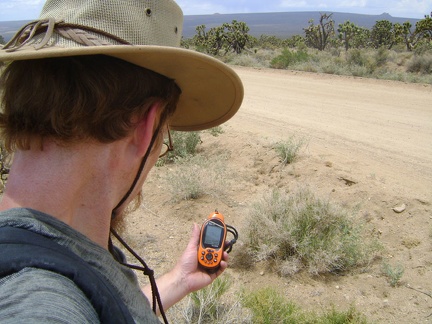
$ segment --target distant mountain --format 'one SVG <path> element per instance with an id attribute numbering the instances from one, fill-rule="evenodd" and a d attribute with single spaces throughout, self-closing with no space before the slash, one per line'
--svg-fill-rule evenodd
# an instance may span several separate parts
<path id="1" fill-rule="evenodd" d="M 0 35 L 3 36 L 4 40 L 7 41 L 24 25 L 30 21 L 25 20 L 23 21 L 6 21 L 0 22 Z"/>
<path id="2" fill-rule="evenodd" d="M 291 12 L 231 14 L 195 15 L 186 15 L 184 18 L 184 25 L 183 34 L 185 38 L 190 38 L 194 36 L 196 27 L 200 25 L 205 25 L 208 29 L 214 27 L 219 26 L 226 22 L 230 23 L 232 20 L 243 21 L 249 26 L 251 35 L 258 37 L 263 34 L 277 36 L 283 38 L 287 38 L 294 35 L 304 35 L 303 28 L 307 28 L 309 19 L 314 19 L 314 23 L 318 23 L 320 18 L 320 12 L 313 12 Z M 369 15 L 345 13 L 334 12 L 332 17 L 335 21 L 335 26 L 348 20 L 359 26 L 371 29 L 378 20 L 387 20 L 393 23 L 403 23 L 409 20 L 413 26 L 420 19 L 403 18 L 393 17 L 386 13 L 379 15 Z M 0 22 L 0 35 L 7 41 L 14 35 L 16 31 L 28 21 L 7 21 L 5 22 Z"/>
<path id="3" fill-rule="evenodd" d="M 237 14 L 190 15 L 184 17 L 184 25 L 183 34 L 185 38 L 190 38 L 194 36 L 196 27 L 203 24 L 208 28 L 219 26 L 226 22 L 230 23 L 233 20 L 245 22 L 249 26 L 251 35 L 258 37 L 263 34 L 277 36 L 283 38 L 287 38 L 294 35 L 304 35 L 303 28 L 306 28 L 310 19 L 314 19 L 315 24 L 319 23 L 320 16 L 320 12 L 278 12 L 276 13 L 259 13 Z M 334 12 L 332 17 L 335 22 L 335 27 L 348 20 L 356 25 L 370 29 L 380 20 L 387 20 L 393 23 L 403 23 L 409 20 L 413 26 L 420 19 L 401 18 L 397 18 L 385 13 L 378 15 L 369 15 L 345 13 Z"/>

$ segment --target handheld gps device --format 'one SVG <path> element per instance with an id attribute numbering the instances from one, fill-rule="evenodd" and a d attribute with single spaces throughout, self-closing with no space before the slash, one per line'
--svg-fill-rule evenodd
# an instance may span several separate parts
<path id="1" fill-rule="evenodd" d="M 201 229 L 200 238 L 198 249 L 198 261 L 200 266 L 207 270 L 207 272 L 212 273 L 216 272 L 219 268 L 223 257 L 223 253 L 226 249 L 229 254 L 231 250 L 238 237 L 238 232 L 232 226 L 225 224 L 224 216 L 217 211 L 209 215 L 207 220 L 203 224 Z M 234 235 L 234 239 L 229 242 L 226 242 L 227 231 Z"/>

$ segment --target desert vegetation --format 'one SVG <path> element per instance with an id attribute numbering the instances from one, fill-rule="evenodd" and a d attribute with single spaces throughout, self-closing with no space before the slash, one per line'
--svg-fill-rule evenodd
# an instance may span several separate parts
<path id="1" fill-rule="evenodd" d="M 414 26 L 407 22 L 403 24 L 393 23 L 387 20 L 380 20 L 370 29 L 365 28 L 348 21 L 336 26 L 331 13 L 322 13 L 319 22 L 309 21 L 308 26 L 303 27 L 304 35 L 296 35 L 287 39 L 283 39 L 270 35 L 262 35 L 257 38 L 249 35 L 249 27 L 243 22 L 234 21 L 207 30 L 205 25 L 201 25 L 196 28 L 196 35 L 189 39 L 183 39 L 182 46 L 212 55 L 229 64 L 261 68 L 290 69 L 311 72 L 383 79 L 417 83 L 432 83 L 432 17 L 428 14 Z"/>
<path id="2" fill-rule="evenodd" d="M 330 274 L 352 273 L 366 271 L 371 262 L 379 262 L 383 248 L 365 227 L 356 211 L 321 198 L 308 187 L 303 187 L 291 192 L 275 188 L 250 205 L 246 228 L 242 229 L 242 248 L 234 250 L 230 267 L 242 272 L 258 263 L 265 264 L 268 270 L 282 277 L 291 278 L 301 273 L 311 276 L 320 276 Z M 314 311 L 306 310 L 280 293 L 274 287 L 266 286 L 254 290 L 249 288 L 235 289 L 232 284 L 233 279 L 228 275 L 224 275 L 208 287 L 192 294 L 168 312 L 170 318 L 177 323 L 355 323 L 368 323 L 367 319 L 354 305 L 345 310 L 335 306 Z M 203 196 L 229 200 L 229 194 L 223 189 L 230 187 L 225 183 L 234 177 L 226 166 L 227 155 L 221 154 L 210 159 L 200 148 L 203 135 L 216 137 L 224 132 L 222 126 L 207 131 L 190 133 L 172 132 L 175 150 L 160 160 L 157 167 L 164 169 L 164 176 L 160 179 L 169 194 L 172 202 L 198 199 Z M 291 137 L 284 141 L 278 142 L 271 145 L 272 154 L 279 159 L 280 167 L 284 168 L 289 164 L 294 164 L 305 147 L 306 141 L 300 138 Z M 403 267 L 383 262 L 381 274 L 387 278 L 390 286 L 395 288 L 399 285 L 403 274 Z"/>
<path id="3" fill-rule="evenodd" d="M 306 311 L 294 303 L 288 300 L 274 289 L 267 287 L 254 291 L 243 290 L 227 299 L 226 293 L 231 286 L 232 280 L 228 277 L 218 278 L 212 285 L 192 294 L 183 302 L 181 307 L 176 307 L 175 312 L 177 313 L 176 318 L 178 323 L 224 323 L 259 323 L 266 324 L 281 323 L 294 324 L 301 323 L 320 324 L 343 323 L 350 323 L 367 324 L 366 318 L 353 307 L 347 309 L 342 311 L 338 310 L 333 307 L 320 312 Z"/>
<path id="4" fill-rule="evenodd" d="M 243 271 L 258 263 L 265 263 L 268 270 L 282 277 L 289 278 L 301 273 L 313 276 L 365 271 L 372 262 L 379 262 L 383 247 L 370 233 L 358 216 L 358 212 L 321 198 L 308 187 L 303 187 L 291 192 L 275 188 L 251 205 L 246 223 L 246 227 L 242 229 L 242 248 L 234 250 L 230 268 Z M 231 278 L 227 275 L 214 282 L 211 286 L 192 294 L 169 312 L 176 322 L 191 323 L 367 323 L 367 318 L 353 306 L 348 309 L 328 308 L 313 312 L 303 309 L 271 287 L 262 287 L 257 290 L 233 289 Z M 171 195 L 171 201 L 194 200 L 204 196 L 227 200 L 229 195 L 223 188 L 229 188 L 228 181 L 234 177 L 226 166 L 227 155 L 221 154 L 210 159 L 200 148 L 202 131 L 192 136 L 179 136 L 173 131 L 173 139 L 180 148 L 189 147 L 189 153 L 185 154 L 181 148 L 177 154 L 174 150 L 159 167 L 166 168 L 161 180 Z M 306 141 L 301 138 L 290 137 L 271 146 L 272 154 L 279 159 L 280 167 L 284 168 L 288 164 L 294 164 L 306 145 Z M 383 275 L 387 277 L 392 287 L 396 287 L 402 275 L 398 268 L 383 264 Z M 206 131 L 206 136 L 217 136 L 223 132 L 222 127 Z"/>
<path id="5" fill-rule="evenodd" d="M 331 14 L 323 14 L 319 22 L 310 21 L 304 29 L 305 34 L 283 39 L 267 35 L 255 38 L 247 34 L 249 30 L 246 24 L 236 21 L 208 30 L 204 25 L 197 27 L 197 35 L 192 39 L 183 39 L 182 46 L 212 55 L 229 64 L 262 68 L 285 69 L 432 84 L 432 18 L 428 15 L 415 26 L 394 24 L 379 20 L 372 30 L 367 30 L 348 22 L 335 27 Z M 302 276 L 318 278 L 335 275 L 352 274 L 366 271 L 372 263 L 381 263 L 381 275 L 387 278 L 390 289 L 396 289 L 400 286 L 404 273 L 404 266 L 383 259 L 383 249 L 374 233 L 362 221 L 365 217 L 358 211 L 323 198 L 306 186 L 293 191 L 280 188 L 273 188 L 250 206 L 241 238 L 242 248 L 233 250 L 231 269 L 247 272 L 254 264 L 262 264 L 263 268 L 283 278 Z M 367 323 L 368 319 L 354 306 L 342 310 L 336 306 L 314 312 L 306 311 L 270 286 L 257 289 L 236 289 L 232 284 L 233 280 L 227 274 L 207 288 L 192 294 L 169 312 L 173 322 L 183 323 Z M 235 178 L 228 167 L 229 153 L 225 152 L 210 156 L 201 150 L 203 132 L 182 133 L 173 131 L 174 151 L 158 161 L 157 166 L 165 171 L 160 177 L 170 201 L 180 203 L 185 200 L 195 200 L 205 196 L 230 201 L 227 182 Z M 308 141 L 298 137 L 289 137 L 284 141 L 276 142 L 269 146 L 269 154 L 273 154 L 279 161 L 278 167 L 283 169 L 295 165 Z M 1 146 L 1 183 L 6 182 L 9 156 Z M 224 132 L 222 126 L 206 131 L 206 136 L 218 136 Z"/>
<path id="6" fill-rule="evenodd" d="M 301 188 L 294 192 L 285 193 L 275 189 L 253 204 L 250 213 L 250 220 L 246 229 L 247 243 L 243 253 L 247 253 L 251 259 L 257 262 L 265 260 L 273 264 L 274 269 L 283 276 L 289 276 L 304 270 L 313 275 L 351 270 L 369 264 L 379 252 L 379 244 L 374 240 L 366 239 L 362 232 L 362 225 L 354 218 L 355 213 L 319 198 L 307 188 Z"/>

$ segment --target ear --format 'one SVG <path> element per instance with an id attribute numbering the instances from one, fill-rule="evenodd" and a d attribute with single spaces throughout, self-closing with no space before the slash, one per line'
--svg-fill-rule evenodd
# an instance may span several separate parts
<path id="1" fill-rule="evenodd" d="M 148 149 L 151 142 L 155 126 L 155 123 L 157 119 L 157 112 L 159 107 L 159 103 L 154 103 L 147 114 L 142 120 L 138 121 L 137 125 L 134 131 L 133 138 L 133 142 L 136 147 L 137 153 L 140 157 L 144 156 Z"/>

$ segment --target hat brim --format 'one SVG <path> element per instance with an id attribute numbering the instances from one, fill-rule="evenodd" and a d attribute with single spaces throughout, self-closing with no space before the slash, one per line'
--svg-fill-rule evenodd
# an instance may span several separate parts
<path id="1" fill-rule="evenodd" d="M 242 82 L 236 73 L 228 66 L 216 59 L 204 54 L 182 48 L 144 45 L 113 45 L 111 46 L 102 46 L 67 48 L 51 47 L 38 50 L 31 48 L 24 48 L 8 53 L 0 50 L 0 61 L 9 61 L 71 56 L 102 54 L 112 56 L 151 70 L 175 80 L 182 91 L 176 111 L 170 121 L 170 128 L 179 131 L 197 131 L 211 128 L 219 125 L 230 119 L 238 110 L 243 99 L 244 92 Z"/>

